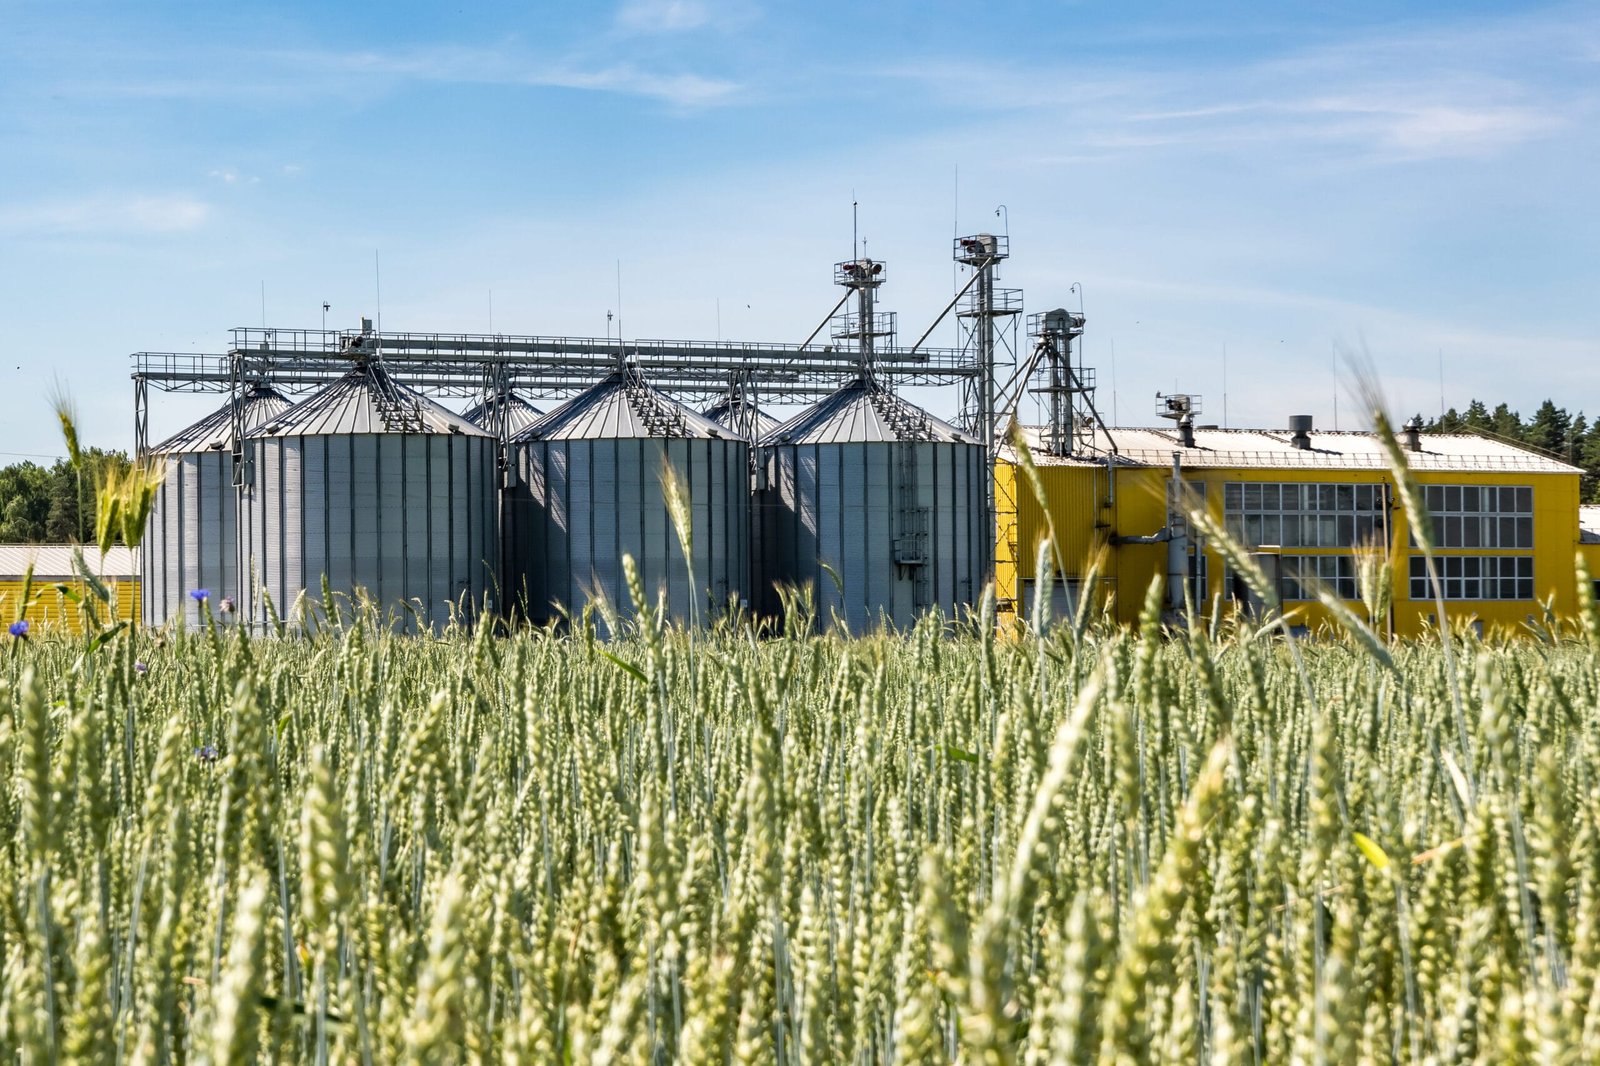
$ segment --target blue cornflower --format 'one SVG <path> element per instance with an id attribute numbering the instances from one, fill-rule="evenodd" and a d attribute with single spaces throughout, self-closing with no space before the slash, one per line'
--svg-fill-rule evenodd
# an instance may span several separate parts
<path id="1" fill-rule="evenodd" d="M 29 631 L 29 623 L 25 620 L 17 620 L 10 625 L 8 630 L 11 636 L 22 639 L 26 639 Z"/>
<path id="2" fill-rule="evenodd" d="M 202 588 L 190 590 L 190 597 L 198 603 L 206 601 L 209 596 L 209 590 Z"/>
<path id="3" fill-rule="evenodd" d="M 205 745 L 195 749 L 195 754 L 200 761 L 207 762 L 214 762 L 218 756 L 218 752 L 216 747 L 212 745 Z"/>
<path id="4" fill-rule="evenodd" d="M 135 662 L 133 667 L 136 673 L 141 674 L 147 674 L 149 667 L 144 661 L 140 660 Z"/>

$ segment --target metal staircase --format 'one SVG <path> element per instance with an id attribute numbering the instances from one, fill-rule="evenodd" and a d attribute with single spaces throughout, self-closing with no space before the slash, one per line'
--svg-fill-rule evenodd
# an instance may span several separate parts
<path id="1" fill-rule="evenodd" d="M 641 376 L 635 372 L 629 372 L 624 385 L 624 394 L 630 406 L 645 426 L 652 437 L 677 437 L 686 435 L 687 427 L 680 408 L 663 400 L 659 393 L 646 384 Z"/>
<path id="2" fill-rule="evenodd" d="M 374 372 L 369 373 L 374 392 L 375 404 L 385 428 L 392 432 L 409 433 L 421 433 L 425 431 L 425 424 L 420 403 L 416 397 L 404 394 L 381 368 L 374 368 Z"/>

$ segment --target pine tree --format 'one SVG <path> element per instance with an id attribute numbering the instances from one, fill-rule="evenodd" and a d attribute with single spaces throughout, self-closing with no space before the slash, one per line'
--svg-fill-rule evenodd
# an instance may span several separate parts
<path id="1" fill-rule="evenodd" d="M 1524 429 L 1523 439 L 1527 443 L 1546 452 L 1557 455 L 1566 455 L 1569 448 L 1569 436 L 1572 426 L 1572 419 L 1566 410 L 1555 405 L 1551 399 L 1546 399 Z"/>
<path id="2" fill-rule="evenodd" d="M 1486 405 L 1481 401 L 1474 399 L 1470 402 L 1463 420 L 1463 426 L 1465 430 L 1473 432 L 1493 429 L 1493 421 Z"/>
<path id="3" fill-rule="evenodd" d="M 1523 439 L 1524 427 L 1518 412 L 1510 410 L 1508 405 L 1502 402 L 1496 406 L 1492 415 L 1489 429 L 1498 436 L 1507 440 L 1518 441 Z"/>

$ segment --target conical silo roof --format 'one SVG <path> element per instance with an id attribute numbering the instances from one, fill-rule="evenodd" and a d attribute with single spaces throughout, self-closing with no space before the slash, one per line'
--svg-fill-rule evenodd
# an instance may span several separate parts
<path id="1" fill-rule="evenodd" d="M 240 423 L 247 429 L 275 416 L 291 406 L 291 401 L 269 386 L 255 385 L 237 400 L 233 400 L 150 449 L 151 453 L 172 455 L 229 448 L 232 444 L 233 420 L 233 406 L 236 402 L 242 409 Z"/>
<path id="2" fill-rule="evenodd" d="M 727 397 L 702 412 L 703 416 L 722 425 L 737 430 L 741 423 L 750 421 L 753 417 L 756 438 L 763 437 L 780 424 L 779 420 L 762 411 L 759 406 L 742 399 Z"/>
<path id="3" fill-rule="evenodd" d="M 546 440 L 644 438 L 744 439 L 740 434 L 693 411 L 646 383 L 634 369 L 618 370 L 534 423 L 517 438 L 524 441 Z"/>
<path id="4" fill-rule="evenodd" d="M 442 405 L 394 381 L 387 371 L 378 363 L 359 363 L 348 374 L 302 401 L 247 430 L 247 436 L 415 433 L 453 433 L 470 436 L 490 436 L 483 429 Z"/>
<path id="5" fill-rule="evenodd" d="M 793 444 L 905 442 L 977 443 L 976 439 L 864 378 L 859 378 L 769 432 L 762 442 L 768 444 Z"/>
<path id="6" fill-rule="evenodd" d="M 505 415 L 507 436 L 514 437 L 544 417 L 544 412 L 530 403 L 520 392 L 508 392 L 498 400 L 499 407 Z M 486 400 L 474 404 L 461 413 L 461 417 L 476 426 L 488 429 L 497 402 L 493 400 Z"/>

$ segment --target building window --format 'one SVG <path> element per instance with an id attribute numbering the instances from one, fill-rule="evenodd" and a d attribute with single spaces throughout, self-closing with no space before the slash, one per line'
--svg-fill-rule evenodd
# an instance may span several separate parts
<path id="1" fill-rule="evenodd" d="M 1533 560 L 1532 556 L 1470 556 L 1449 555 L 1434 557 L 1445 600 L 1534 600 Z M 1410 594 L 1411 600 L 1428 600 L 1434 597 L 1427 575 L 1426 560 L 1422 555 L 1412 555 L 1409 564 Z"/>
<path id="2" fill-rule="evenodd" d="M 1290 483 L 1231 482 L 1224 485 L 1224 516 L 1229 533 L 1250 548 L 1265 546 L 1324 548 L 1345 548 L 1387 538 L 1385 486 L 1376 484 Z"/>
<path id="3" fill-rule="evenodd" d="M 1319 583 L 1341 600 L 1356 600 L 1361 598 L 1354 557 L 1346 555 L 1285 555 L 1280 557 L 1280 594 L 1283 601 L 1317 600 Z"/>
<path id="4" fill-rule="evenodd" d="M 1202 548 L 1197 547 L 1189 557 L 1189 597 L 1196 614 L 1203 614 L 1209 609 L 1208 596 L 1208 572 L 1207 555 Z"/>
<path id="5" fill-rule="evenodd" d="M 1528 486 L 1426 485 L 1423 489 L 1424 503 L 1431 515 L 1435 539 L 1439 548 L 1472 548 L 1529 549 L 1533 548 L 1533 489 Z"/>

